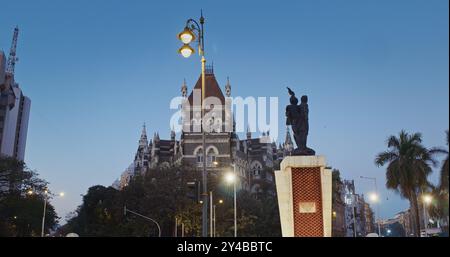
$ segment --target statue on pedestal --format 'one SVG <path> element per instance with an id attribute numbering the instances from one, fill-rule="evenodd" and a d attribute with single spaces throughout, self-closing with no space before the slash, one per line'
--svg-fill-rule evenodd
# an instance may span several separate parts
<path id="1" fill-rule="evenodd" d="M 297 147 L 292 153 L 292 155 L 298 155 L 302 156 L 309 155 L 315 155 L 315 151 L 312 149 L 307 147 L 307 139 L 309 128 L 308 114 L 309 112 L 307 103 L 308 99 L 306 95 L 302 95 L 300 105 L 298 105 L 298 100 L 296 97 L 294 92 L 288 87 L 288 92 L 290 96 L 290 105 L 286 106 L 286 125 L 291 127 L 294 135 L 294 139 L 296 143 Z"/>

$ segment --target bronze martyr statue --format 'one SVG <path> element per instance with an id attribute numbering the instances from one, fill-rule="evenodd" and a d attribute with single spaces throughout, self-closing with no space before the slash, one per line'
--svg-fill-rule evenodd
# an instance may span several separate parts
<path id="1" fill-rule="evenodd" d="M 302 104 L 298 105 L 298 100 L 295 96 L 295 93 L 288 87 L 287 87 L 290 98 L 290 105 L 286 105 L 286 125 L 291 127 L 294 135 L 294 139 L 296 143 L 297 147 L 292 153 L 292 155 L 315 155 L 315 151 L 307 147 L 307 138 L 309 130 L 309 126 L 308 115 L 309 112 L 307 103 L 308 99 L 306 95 L 301 96 L 301 103 Z"/>

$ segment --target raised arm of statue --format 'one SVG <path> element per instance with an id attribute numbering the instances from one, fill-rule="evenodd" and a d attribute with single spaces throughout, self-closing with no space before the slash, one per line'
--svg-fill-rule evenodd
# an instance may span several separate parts
<path id="1" fill-rule="evenodd" d="M 287 126 L 292 125 L 292 121 L 290 113 L 288 106 L 286 108 L 286 124 Z"/>
<path id="2" fill-rule="evenodd" d="M 295 93 L 288 87 L 287 86 L 288 92 L 288 94 L 291 96 L 295 96 Z"/>

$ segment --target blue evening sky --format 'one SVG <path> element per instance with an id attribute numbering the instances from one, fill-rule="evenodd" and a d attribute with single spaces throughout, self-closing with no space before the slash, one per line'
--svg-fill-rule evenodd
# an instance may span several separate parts
<path id="1" fill-rule="evenodd" d="M 0 50 L 9 51 L 13 27 L 20 26 L 18 53 L 20 60 L 16 66 L 16 79 L 32 101 L 25 162 L 51 183 L 51 190 L 67 192 L 65 198 L 52 200 L 61 218 L 81 204 L 81 197 L 92 184 L 110 185 L 133 160 L 143 121 L 147 123 L 149 135 L 158 130 L 162 138 L 169 138 L 169 118 L 173 112 L 169 107 L 170 98 L 180 95 L 180 87 L 185 77 L 190 90 L 200 74 L 199 57 L 184 59 L 177 54 L 180 44 L 175 35 L 183 29 L 186 18 L 198 18 L 202 7 L 206 18 L 206 52 L 208 61 L 214 61 L 215 74 L 222 88 L 229 75 L 233 96 L 279 96 L 279 139 L 284 140 L 284 106 L 289 102 L 285 86 L 290 86 L 299 94 L 308 94 L 310 102 L 310 131 L 309 144 L 318 154 L 325 155 L 330 166 L 340 169 L 344 178 L 355 179 L 358 192 L 366 194 L 373 190 L 373 184 L 358 176 L 377 177 L 382 196 L 381 216 L 387 218 L 408 207 L 408 202 L 384 187 L 384 169 L 374 166 L 374 155 L 386 149 L 385 139 L 403 129 L 409 132 L 422 132 L 425 146 L 445 146 L 445 132 L 449 124 L 449 17 L 447 0 L 411 0 L 381 1 L 377 0 L 307 1 L 102 1 L 98 0 L 58 1 L 0 0 Z M 430 177 L 437 183 L 437 172 Z"/>

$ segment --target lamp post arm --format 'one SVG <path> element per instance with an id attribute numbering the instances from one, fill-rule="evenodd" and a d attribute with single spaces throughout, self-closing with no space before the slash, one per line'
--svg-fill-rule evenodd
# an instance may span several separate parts
<path id="1" fill-rule="evenodd" d="M 187 27 L 195 31 L 197 31 L 198 37 L 198 42 L 200 49 L 200 55 L 204 55 L 204 34 L 203 25 L 204 21 L 202 16 L 200 21 L 201 25 L 199 25 L 199 23 L 193 19 L 192 18 L 187 20 L 186 24 L 186 28 Z"/>
<path id="2" fill-rule="evenodd" d="M 159 237 L 161 237 L 161 230 L 160 226 L 158 222 L 151 218 L 135 212 L 130 210 L 126 208 L 126 205 L 124 208 L 125 215 L 127 211 L 128 212 L 129 212 L 143 218 L 151 221 L 157 225 L 159 233 Z"/>
<path id="3" fill-rule="evenodd" d="M 201 27 L 198 23 L 198 22 L 191 18 L 187 20 L 186 25 L 189 29 L 190 28 L 197 30 L 199 32 L 201 32 Z M 190 26 L 191 24 L 191 28 Z"/>

